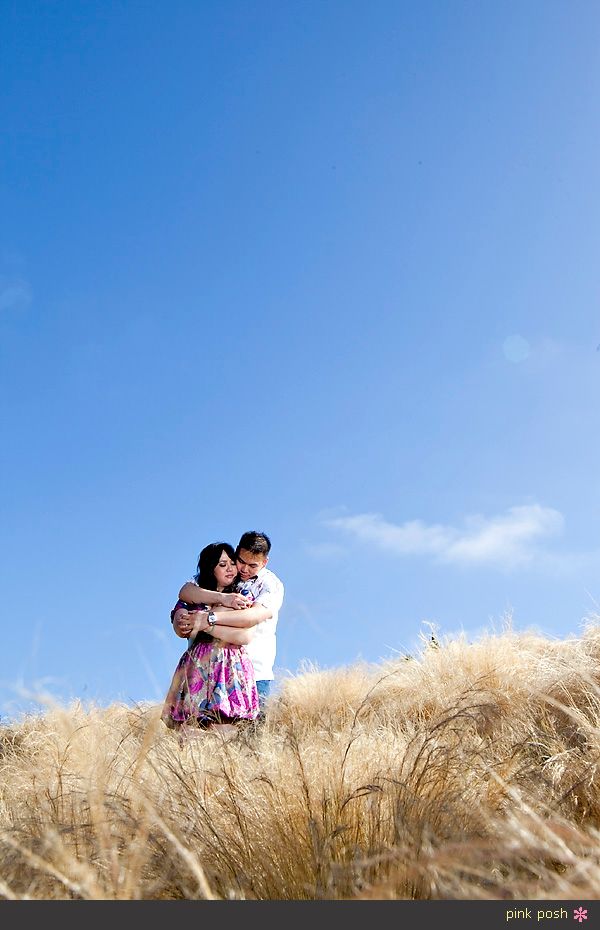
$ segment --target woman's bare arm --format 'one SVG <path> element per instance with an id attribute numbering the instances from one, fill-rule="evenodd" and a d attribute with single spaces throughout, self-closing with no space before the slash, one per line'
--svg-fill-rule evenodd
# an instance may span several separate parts
<path id="1" fill-rule="evenodd" d="M 213 609 L 218 624 L 234 628 L 251 628 L 268 619 L 272 616 L 272 610 L 260 604 L 255 604 L 254 606 L 241 610 L 218 607 Z"/>
<path id="2" fill-rule="evenodd" d="M 187 617 L 181 617 L 185 630 L 192 623 L 191 628 L 187 634 L 182 634 L 178 633 L 178 635 L 186 635 L 192 638 L 200 632 L 207 632 L 216 639 L 220 640 L 228 645 L 237 646 L 245 645 L 249 643 L 253 637 L 255 631 L 251 628 L 239 628 L 227 626 L 219 623 L 207 629 L 206 612 L 200 612 L 194 611 L 188 613 Z M 176 611 L 176 616 L 179 612 L 180 611 Z"/>

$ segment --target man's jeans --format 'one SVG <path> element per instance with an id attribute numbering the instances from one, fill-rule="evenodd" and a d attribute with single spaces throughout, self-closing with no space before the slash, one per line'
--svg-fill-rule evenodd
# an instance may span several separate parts
<path id="1" fill-rule="evenodd" d="M 265 705 L 270 692 L 272 682 L 269 680 L 258 680 L 256 684 L 259 700 L 259 713 L 261 717 L 264 716 L 265 710 Z"/>

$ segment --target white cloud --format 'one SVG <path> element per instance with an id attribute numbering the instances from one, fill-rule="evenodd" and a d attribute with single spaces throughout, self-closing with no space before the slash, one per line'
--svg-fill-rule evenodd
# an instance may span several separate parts
<path id="1" fill-rule="evenodd" d="M 324 519 L 326 525 L 346 532 L 362 543 L 373 543 L 384 550 L 401 555 L 430 555 L 441 561 L 464 565 L 483 564 L 510 567 L 530 562 L 539 554 L 538 543 L 543 539 L 560 533 L 564 523 L 562 515 L 556 510 L 536 504 L 512 507 L 504 514 L 490 518 L 478 515 L 467 518 L 463 529 L 441 524 L 428 525 L 421 520 L 409 521 L 399 525 L 388 522 L 379 514 L 370 513 Z"/>

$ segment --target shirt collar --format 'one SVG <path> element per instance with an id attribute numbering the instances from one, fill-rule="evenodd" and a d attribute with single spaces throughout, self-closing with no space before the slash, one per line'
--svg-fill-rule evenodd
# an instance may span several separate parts
<path id="1" fill-rule="evenodd" d="M 264 576 L 265 571 L 266 573 L 266 566 L 262 567 L 257 574 L 247 579 L 245 583 L 252 584 L 258 580 L 261 580 Z M 244 583 L 243 581 L 239 583 Z"/>

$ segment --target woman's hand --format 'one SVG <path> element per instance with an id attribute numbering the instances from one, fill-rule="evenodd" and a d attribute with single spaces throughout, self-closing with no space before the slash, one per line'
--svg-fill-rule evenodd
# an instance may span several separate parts
<path id="1" fill-rule="evenodd" d="M 235 593 L 224 593 L 221 595 L 222 601 L 222 606 L 233 609 L 243 609 L 252 606 L 252 599 L 240 594 L 233 592 Z"/>
<path id="2" fill-rule="evenodd" d="M 194 628 L 202 622 L 200 618 L 204 618 L 206 624 L 207 611 L 190 611 L 184 608 L 180 608 L 175 611 L 173 619 L 173 627 L 176 634 L 181 638 L 187 638 L 201 631 Z"/>
<path id="3" fill-rule="evenodd" d="M 200 610 L 198 611 L 194 611 L 191 615 L 192 626 L 189 635 L 190 637 L 194 637 L 201 632 L 207 632 L 211 630 L 210 626 L 208 623 L 208 610 Z"/>

